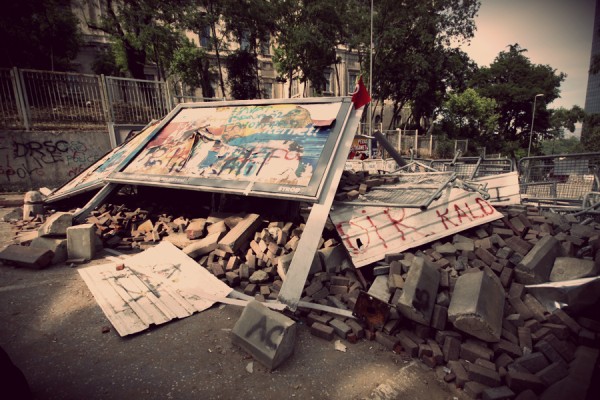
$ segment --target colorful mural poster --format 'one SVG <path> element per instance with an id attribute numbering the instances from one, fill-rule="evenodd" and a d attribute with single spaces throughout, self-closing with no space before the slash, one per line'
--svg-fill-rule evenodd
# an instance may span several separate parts
<path id="1" fill-rule="evenodd" d="M 183 108 L 155 135 L 123 170 L 123 174 L 166 176 L 174 179 L 184 177 L 285 185 L 308 186 L 319 163 L 324 149 L 334 128 L 336 118 L 340 110 L 340 103 L 298 104 L 281 104 Z"/>
<path id="2" fill-rule="evenodd" d="M 105 155 L 81 173 L 51 194 L 46 201 L 50 202 L 57 200 L 66 196 L 78 193 L 85 189 L 93 189 L 103 184 L 106 177 L 116 169 L 116 168 L 127 156 L 147 139 L 153 131 L 158 126 L 158 122 L 150 125 L 128 141 L 117 147 Z"/>

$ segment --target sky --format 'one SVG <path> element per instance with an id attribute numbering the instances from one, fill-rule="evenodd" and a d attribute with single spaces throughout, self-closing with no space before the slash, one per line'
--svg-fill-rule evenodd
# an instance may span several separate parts
<path id="1" fill-rule="evenodd" d="M 500 52 L 508 50 L 508 45 L 518 43 L 522 49 L 527 49 L 526 55 L 533 64 L 549 65 L 558 72 L 564 72 L 567 76 L 561 85 L 561 97 L 550 104 L 549 108 L 563 107 L 570 109 L 574 104 L 584 108 L 593 31 L 595 0 L 481 0 L 481 5 L 478 15 L 475 19 L 477 29 L 469 47 L 461 47 L 479 66 L 489 66 Z"/>

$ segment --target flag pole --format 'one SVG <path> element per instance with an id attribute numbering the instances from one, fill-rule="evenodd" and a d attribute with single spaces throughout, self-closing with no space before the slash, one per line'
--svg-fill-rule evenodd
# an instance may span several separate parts
<path id="1" fill-rule="evenodd" d="M 371 0 L 370 19 L 370 61 L 369 84 L 369 94 L 373 94 L 372 87 L 372 80 L 373 58 L 373 0 Z M 369 136 L 372 136 L 372 102 L 370 102 L 368 106 L 368 118 Z M 369 159 L 372 155 L 372 146 L 371 139 L 369 139 Z"/>

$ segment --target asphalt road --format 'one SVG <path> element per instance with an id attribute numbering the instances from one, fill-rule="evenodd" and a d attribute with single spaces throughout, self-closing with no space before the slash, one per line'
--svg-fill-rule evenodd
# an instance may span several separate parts
<path id="1" fill-rule="evenodd" d="M 270 372 L 231 342 L 231 330 L 241 313 L 241 307 L 217 304 L 207 311 L 123 338 L 113 329 L 103 334 L 103 328 L 111 326 L 79 274 L 76 268 L 60 265 L 37 271 L 0 265 L 0 345 L 23 372 L 36 399 L 262 399 L 412 399 L 467 399 L 465 394 L 444 383 L 439 377 L 442 371 L 431 370 L 419 361 L 405 358 L 384 348 L 376 342 L 363 340 L 356 344 L 346 343 L 347 352 L 335 350 L 334 343 L 312 336 L 305 325 L 300 326 L 294 355 L 276 370 Z M 0 246 L 13 237 L 12 226 L 0 221 Z M 107 253 L 101 253 L 92 263 L 102 263 Z M 0 208 L 1 217 L 11 208 Z"/>

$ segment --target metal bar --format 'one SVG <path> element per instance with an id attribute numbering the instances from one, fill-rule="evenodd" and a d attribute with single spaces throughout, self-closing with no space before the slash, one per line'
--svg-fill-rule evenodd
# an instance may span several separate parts
<path id="1" fill-rule="evenodd" d="M 406 161 L 403 158 L 385 138 L 381 132 L 377 131 L 372 133 L 375 138 L 390 155 L 394 159 L 400 168 L 401 167 L 407 165 Z"/>

